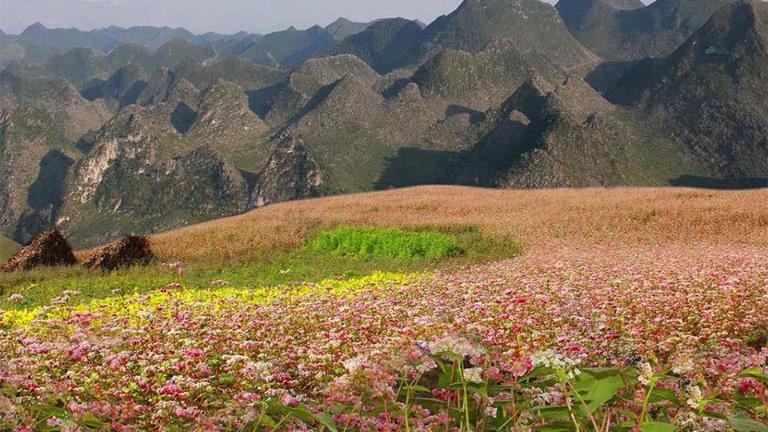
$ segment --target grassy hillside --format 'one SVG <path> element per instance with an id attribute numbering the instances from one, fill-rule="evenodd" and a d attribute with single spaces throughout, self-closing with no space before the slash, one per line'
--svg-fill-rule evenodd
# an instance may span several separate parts
<path id="1" fill-rule="evenodd" d="M 238 216 L 217 220 L 150 237 L 156 250 L 164 260 L 176 259 L 187 262 L 221 261 L 227 263 L 249 261 L 277 250 L 289 249 L 301 244 L 314 229 L 339 225 L 359 225 L 417 227 L 425 225 L 475 225 L 485 236 L 516 239 L 526 246 L 539 248 L 554 243 L 568 244 L 573 242 L 609 244 L 619 239 L 629 239 L 638 244 L 652 244 L 662 241 L 694 242 L 698 241 L 768 245 L 768 237 L 760 234 L 768 222 L 765 205 L 768 189 L 738 192 L 663 188 L 635 188 L 515 191 L 443 186 L 427 186 L 406 189 L 324 198 L 274 205 Z"/>
<path id="2" fill-rule="evenodd" d="M 11 257 L 18 249 L 20 247 L 17 243 L 10 239 L 4 236 L 0 235 L 0 261 L 4 261 Z"/>

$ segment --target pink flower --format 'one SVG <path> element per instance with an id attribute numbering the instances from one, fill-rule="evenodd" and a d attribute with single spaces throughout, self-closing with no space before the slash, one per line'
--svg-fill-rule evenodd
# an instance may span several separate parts
<path id="1" fill-rule="evenodd" d="M 194 408 L 190 408 L 178 406 L 174 410 L 174 414 L 178 417 L 184 419 L 194 419 L 198 417 L 201 413 L 200 409 Z"/>
<path id="2" fill-rule="evenodd" d="M 301 402 L 301 399 L 286 393 L 281 396 L 281 402 L 285 405 L 290 407 L 294 407 L 298 406 Z"/>
<path id="3" fill-rule="evenodd" d="M 436 398 L 445 401 L 449 401 L 455 397 L 455 392 L 447 389 L 433 389 L 432 391 L 432 395 Z"/>
<path id="4" fill-rule="evenodd" d="M 69 359 L 73 361 L 78 362 L 84 360 L 88 354 L 91 350 L 92 346 L 89 342 L 85 341 L 79 343 L 75 346 L 70 349 L 69 354 Z"/>
<path id="5" fill-rule="evenodd" d="M 198 358 L 202 356 L 203 355 L 203 351 L 199 349 L 195 348 L 191 349 L 183 349 L 182 352 L 183 355 L 192 358 Z"/>
<path id="6" fill-rule="evenodd" d="M 15 294 L 11 294 L 8 298 L 8 301 L 11 303 L 19 303 L 23 301 L 25 299 L 23 295 L 17 293 L 13 293 Z"/>
<path id="7" fill-rule="evenodd" d="M 177 398 L 179 398 L 184 395 L 182 389 L 172 382 L 168 381 L 158 390 L 158 394 L 171 396 Z"/>
<path id="8" fill-rule="evenodd" d="M 746 395 L 754 393 L 758 393 L 761 391 L 762 387 L 758 381 L 752 378 L 744 378 L 739 383 L 738 389 L 741 394 Z"/>
<path id="9" fill-rule="evenodd" d="M 82 405 L 78 404 L 74 402 L 69 402 L 66 407 L 68 411 L 74 414 L 82 414 L 86 411 L 86 407 Z"/>

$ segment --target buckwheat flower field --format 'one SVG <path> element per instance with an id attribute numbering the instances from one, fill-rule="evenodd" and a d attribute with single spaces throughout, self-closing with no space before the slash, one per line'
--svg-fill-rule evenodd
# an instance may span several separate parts
<path id="1" fill-rule="evenodd" d="M 616 234 L 610 242 L 541 239 L 516 258 L 417 273 L 388 273 L 272 288 L 219 287 L 195 291 L 175 284 L 155 291 L 86 302 L 3 311 L 0 335 L 0 425 L 15 431 L 48 430 L 269 430 L 451 431 L 490 430 L 523 431 L 765 431 L 768 418 L 768 250 L 761 240 L 750 240 L 761 228 L 759 220 L 756 229 L 722 247 L 718 241 L 629 241 Z"/>

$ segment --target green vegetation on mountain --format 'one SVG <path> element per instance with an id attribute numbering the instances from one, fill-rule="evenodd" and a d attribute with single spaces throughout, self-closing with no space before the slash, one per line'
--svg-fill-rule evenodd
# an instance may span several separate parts
<path id="1" fill-rule="evenodd" d="M 184 61 L 190 60 L 200 62 L 215 55 L 211 48 L 197 45 L 181 40 L 173 40 L 162 46 L 154 52 L 140 45 L 121 45 L 107 54 L 87 48 L 76 48 L 62 55 L 54 56 L 42 64 L 26 63 L 9 65 L 8 70 L 16 75 L 24 77 L 56 77 L 66 79 L 79 88 L 86 89 L 93 80 L 107 81 L 114 74 L 127 65 L 132 64 L 142 68 L 145 74 L 150 74 L 160 67 L 172 68 Z"/>
<path id="2" fill-rule="evenodd" d="M 74 144 L 91 129 L 96 129 L 110 116 L 102 101 L 90 102 L 83 98 L 72 85 L 61 79 L 40 79 L 28 80 L 3 72 L 0 76 L 0 168 L 0 229 L 23 243 L 39 230 L 54 223 L 56 210 L 61 203 L 61 185 L 69 167 L 81 154 Z"/>
<path id="3" fill-rule="evenodd" d="M 632 60 L 647 57 L 662 57 L 670 54 L 691 35 L 703 25 L 715 11 L 735 0 L 659 0 L 647 6 L 631 0 L 620 2 L 613 0 L 560 0 L 556 6 L 569 30 L 580 42 L 606 60 Z"/>
<path id="4" fill-rule="evenodd" d="M 743 0 L 729 5 L 714 14 L 711 19 L 671 56 L 659 62 L 650 71 L 644 68 L 645 80 L 637 80 L 635 85 L 640 85 L 642 92 L 635 90 L 634 95 L 642 94 L 642 98 L 636 103 L 669 125 L 683 143 L 693 151 L 702 162 L 707 161 L 718 175 L 737 178 L 764 177 L 768 169 L 768 57 L 768 3 L 757 0 Z M 627 82 L 622 82 L 616 91 L 619 96 L 632 86 Z"/>
<path id="5" fill-rule="evenodd" d="M 298 30 L 293 27 L 287 30 L 268 34 L 241 48 L 239 52 L 233 53 L 240 57 L 253 63 L 274 67 L 283 66 L 295 66 L 316 54 L 327 51 L 335 45 L 336 41 L 333 35 L 318 25 L 305 30 Z"/>
<path id="6" fill-rule="evenodd" d="M 281 125 L 295 117 L 311 102 L 317 102 L 322 96 L 321 91 L 330 91 L 331 85 L 349 75 L 354 75 L 371 87 L 381 78 L 373 69 L 360 59 L 351 55 L 336 55 L 309 59 L 291 74 L 288 80 L 278 86 L 269 110 L 265 115 L 266 120 L 272 125 Z"/>
<path id="7" fill-rule="evenodd" d="M 476 54 L 452 49 L 443 50 L 417 70 L 412 79 L 418 85 L 425 97 L 438 98 L 451 103 L 482 111 L 500 103 L 524 82 L 535 72 L 551 79 L 560 80 L 565 78 L 566 74 L 544 56 L 534 52 L 523 54 L 517 49 L 515 44 L 508 40 L 503 40 L 492 44 Z"/>
<path id="8" fill-rule="evenodd" d="M 362 32 L 344 39 L 334 50 L 335 53 L 351 54 L 363 60 L 381 74 L 385 74 L 412 61 L 413 52 L 421 42 L 424 34 L 422 27 L 414 21 L 398 18 L 380 20 L 372 24 Z"/>
<path id="9" fill-rule="evenodd" d="M 594 64 L 598 59 L 570 35 L 555 9 L 548 4 L 537 0 L 466 0 L 451 14 L 439 18 L 425 29 L 425 50 L 432 45 L 472 52 L 478 52 L 493 42 L 504 39 L 510 40 L 520 52 L 527 53 L 533 51 L 546 56 L 557 65 L 568 70 L 577 70 Z"/>

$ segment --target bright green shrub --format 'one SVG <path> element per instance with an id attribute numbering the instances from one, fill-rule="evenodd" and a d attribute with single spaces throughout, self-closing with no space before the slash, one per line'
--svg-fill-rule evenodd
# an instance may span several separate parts
<path id="1" fill-rule="evenodd" d="M 434 231 L 407 231 L 395 228 L 357 227 L 349 227 L 344 226 L 319 233 L 308 245 L 311 250 L 333 252 L 344 255 L 350 255 L 366 257 L 373 256 L 386 256 L 406 259 L 411 258 L 440 258 L 461 256 L 465 253 L 456 236 Z"/>

